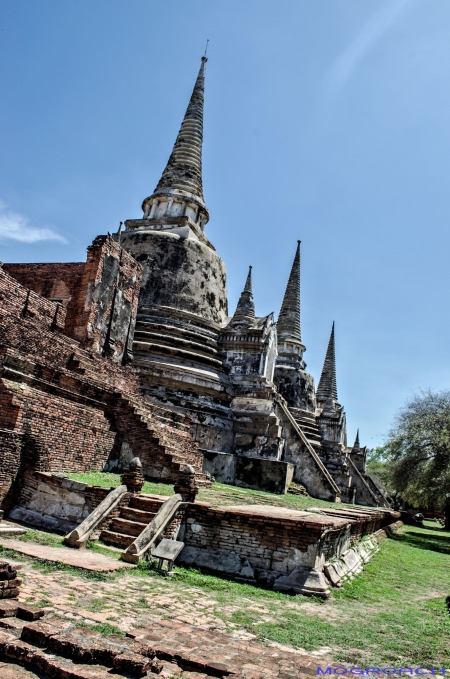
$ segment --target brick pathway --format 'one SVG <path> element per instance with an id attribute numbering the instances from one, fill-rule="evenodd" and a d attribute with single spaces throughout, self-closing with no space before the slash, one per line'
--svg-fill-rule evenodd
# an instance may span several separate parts
<path id="1" fill-rule="evenodd" d="M 0 630 L 0 655 L 12 662 L 23 663 L 33 678 L 38 667 L 45 678 L 52 677 L 56 679 L 108 679 L 113 674 L 118 677 L 159 675 L 161 679 L 209 679 L 213 677 L 220 679 L 309 679 L 317 674 L 317 659 L 301 651 L 263 646 L 246 642 L 239 642 L 226 635 L 206 632 L 197 628 L 170 621 L 149 624 L 147 628 L 131 632 L 126 636 L 103 636 L 98 632 L 74 625 L 53 617 L 31 623 L 23 620 L 8 617 L 0 620 L 4 630 Z M 0 665 L 1 678 L 17 677 L 25 679 L 28 675 L 17 666 L 16 674 L 10 672 L 12 667 Z M 342 667 L 334 663 L 333 667 Z"/>
<path id="2" fill-rule="evenodd" d="M 312 653 L 274 643 L 259 644 L 256 637 L 231 619 L 234 611 L 245 608 L 255 611 L 261 621 L 272 620 L 275 613 L 263 602 L 241 600 L 239 608 L 235 602 L 223 601 L 214 593 L 165 579 L 145 577 L 132 572 L 117 576 L 105 574 L 103 582 L 61 571 L 47 572 L 34 568 L 31 560 L 23 563 L 21 574 L 24 580 L 20 593 L 20 601 L 44 607 L 46 614 L 43 620 L 57 624 L 81 624 L 94 630 L 97 624 L 111 625 L 132 637 L 141 638 L 155 648 L 164 666 L 160 678 L 207 679 L 215 663 L 231 668 L 236 677 L 258 679 L 285 679 L 315 675 L 318 664 L 325 666 L 330 663 L 331 649 L 323 648 Z M 33 679 L 33 673 L 9 674 L 10 667 L 0 668 L 0 679 Z M 287 598 L 282 608 L 296 611 L 308 603 L 301 599 Z M 22 542 L 21 547 L 41 547 L 47 559 L 50 548 Z M 0 621 L 3 633 L 9 632 L 8 623 Z M 67 549 L 67 554 L 79 556 L 80 552 Z M 52 548 L 66 554 L 66 549 Z"/>
<path id="3" fill-rule="evenodd" d="M 137 641 L 149 643 L 155 650 L 158 656 L 172 661 L 172 667 L 166 667 L 166 672 L 176 672 L 177 667 L 173 664 L 176 660 L 181 667 L 198 672 L 207 672 L 209 676 L 215 671 L 219 677 L 221 672 L 239 677 L 248 677 L 252 679 L 286 679 L 298 677 L 317 676 L 317 666 L 327 664 L 303 650 L 294 649 L 276 644 L 265 646 L 247 641 L 238 640 L 232 636 L 214 632 L 208 632 L 201 628 L 179 622 L 153 618 L 145 628 L 134 630 L 126 635 Z"/>
<path id="4" fill-rule="evenodd" d="M 34 543 L 11 539 L 1 539 L 1 545 L 7 549 L 11 549 L 25 555 L 57 562 L 91 571 L 106 572 L 115 571 L 124 568 L 133 568 L 134 566 L 110 557 L 86 549 L 56 548 Z"/>

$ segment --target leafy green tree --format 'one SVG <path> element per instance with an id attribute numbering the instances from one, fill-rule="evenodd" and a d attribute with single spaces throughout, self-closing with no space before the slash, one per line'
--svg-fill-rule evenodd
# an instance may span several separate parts
<path id="1" fill-rule="evenodd" d="M 446 520 L 445 528 L 450 531 L 450 390 L 436 393 L 429 391 L 416 395 L 401 409 L 389 434 L 385 450 L 389 483 L 406 501 L 416 506 L 433 507 L 439 505 L 444 509 Z"/>
<path id="2" fill-rule="evenodd" d="M 380 487 L 386 495 L 395 499 L 396 492 L 391 483 L 390 474 L 390 462 L 387 456 L 387 446 L 379 446 L 381 447 L 367 449 L 366 470 Z"/>
<path id="3" fill-rule="evenodd" d="M 389 485 L 389 475 L 388 470 L 389 462 L 387 458 L 386 446 L 382 446 L 375 448 L 367 448 L 366 467 L 366 471 L 371 474 L 376 475 L 382 482 L 387 489 Z"/>

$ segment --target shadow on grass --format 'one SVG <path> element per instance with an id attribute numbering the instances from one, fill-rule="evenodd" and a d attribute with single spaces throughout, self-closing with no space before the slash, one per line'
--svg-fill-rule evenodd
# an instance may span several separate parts
<path id="1" fill-rule="evenodd" d="M 426 530 L 441 532 L 443 531 L 443 527 L 441 526 L 431 526 L 427 525 L 425 526 Z"/>
<path id="2" fill-rule="evenodd" d="M 446 554 L 450 554 L 450 537 L 443 535 L 432 535 L 417 530 L 410 530 L 402 534 L 394 534 L 389 538 L 403 542 L 418 548 L 437 552 Z"/>

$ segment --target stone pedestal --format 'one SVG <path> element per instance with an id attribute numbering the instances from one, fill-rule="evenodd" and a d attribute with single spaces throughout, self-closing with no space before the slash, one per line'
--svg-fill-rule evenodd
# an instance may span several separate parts
<path id="1" fill-rule="evenodd" d="M 177 482 L 174 486 L 174 492 L 181 495 L 186 502 L 194 502 L 199 489 L 196 481 L 194 468 L 190 465 L 186 465 L 181 472 L 178 478 Z"/>
<path id="2" fill-rule="evenodd" d="M 140 493 L 144 484 L 145 480 L 142 473 L 142 465 L 140 459 L 136 457 L 130 462 L 128 471 L 124 472 L 121 477 L 121 484 L 127 486 L 127 490 L 131 493 L 136 494 Z"/>

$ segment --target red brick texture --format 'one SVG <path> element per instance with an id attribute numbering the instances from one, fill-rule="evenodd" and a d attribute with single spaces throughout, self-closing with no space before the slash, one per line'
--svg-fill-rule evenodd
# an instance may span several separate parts
<path id="1" fill-rule="evenodd" d="M 111 237 L 99 236 L 88 249 L 88 255 L 79 289 L 77 313 L 67 333 L 79 341 L 84 347 L 120 360 L 131 358 L 131 352 L 142 273 L 142 267 L 135 259 L 118 245 Z"/>
<path id="2" fill-rule="evenodd" d="M 78 301 L 85 263 L 44 263 L 40 264 L 4 264 L 3 267 L 6 272 L 25 287 L 35 292 L 40 296 L 60 303 L 66 311 L 66 319 L 65 326 L 66 330 L 73 327 L 78 308 Z M 70 329 L 67 334 L 71 335 Z"/>
<path id="3" fill-rule="evenodd" d="M 57 328 L 68 336 L 77 340 L 82 347 L 109 356 L 118 361 L 125 361 L 130 358 L 142 272 L 142 266 L 109 236 L 98 236 L 88 250 L 86 263 L 4 264 L 2 269 L 22 285 L 15 288 L 18 307 L 23 315 L 47 314 L 53 323 L 56 314 Z M 14 283 L 3 281 L 5 292 L 14 289 Z"/>
<path id="4" fill-rule="evenodd" d="M 92 347 L 88 351 L 76 340 L 65 335 L 66 308 L 25 288 L 0 266 L 0 503 L 8 510 L 16 499 L 25 470 L 56 471 L 102 470 L 107 464 L 118 467 L 123 446 L 142 458 L 144 474 L 151 478 L 175 479 L 182 464 L 190 463 L 201 470 L 202 458 L 189 433 L 189 424 L 183 417 L 148 404 L 140 395 L 138 381 L 130 366 L 120 365 L 126 352 L 127 337 L 120 336 L 120 327 L 128 335 L 137 303 L 135 288 L 139 283 L 138 265 L 109 238 L 101 237 L 94 242 L 88 260 L 89 274 L 83 278 L 92 301 L 90 308 L 84 299 L 86 330 L 81 342 Z M 102 352 L 102 337 L 112 350 Z M 107 308 L 108 290 L 115 306 Z M 77 316 L 77 327 L 81 336 L 81 316 Z M 126 313 L 119 318 L 123 299 Z M 116 276 L 110 286 L 112 269 Z M 92 281 L 94 269 L 98 280 Z M 105 280 L 105 267 L 110 271 Z M 95 302 L 95 290 L 100 298 Z"/>
<path id="5" fill-rule="evenodd" d="M 338 542 L 344 534 L 349 534 L 351 544 L 358 542 L 364 535 L 371 534 L 394 521 L 398 514 L 394 512 L 373 511 L 366 515 L 359 515 L 355 512 L 352 517 L 338 517 L 338 510 L 333 518 L 312 513 L 302 517 L 295 512 L 289 517 L 270 516 L 270 507 L 267 516 L 256 513 L 250 507 L 246 510 L 242 508 L 214 508 L 204 503 L 196 503 L 188 506 L 187 513 L 186 529 L 183 541 L 187 545 L 214 552 L 221 550 L 234 553 L 248 560 L 252 567 L 267 570 L 283 571 L 293 549 L 306 552 L 311 545 L 320 543 L 320 552 L 326 556 L 335 556 Z"/>

